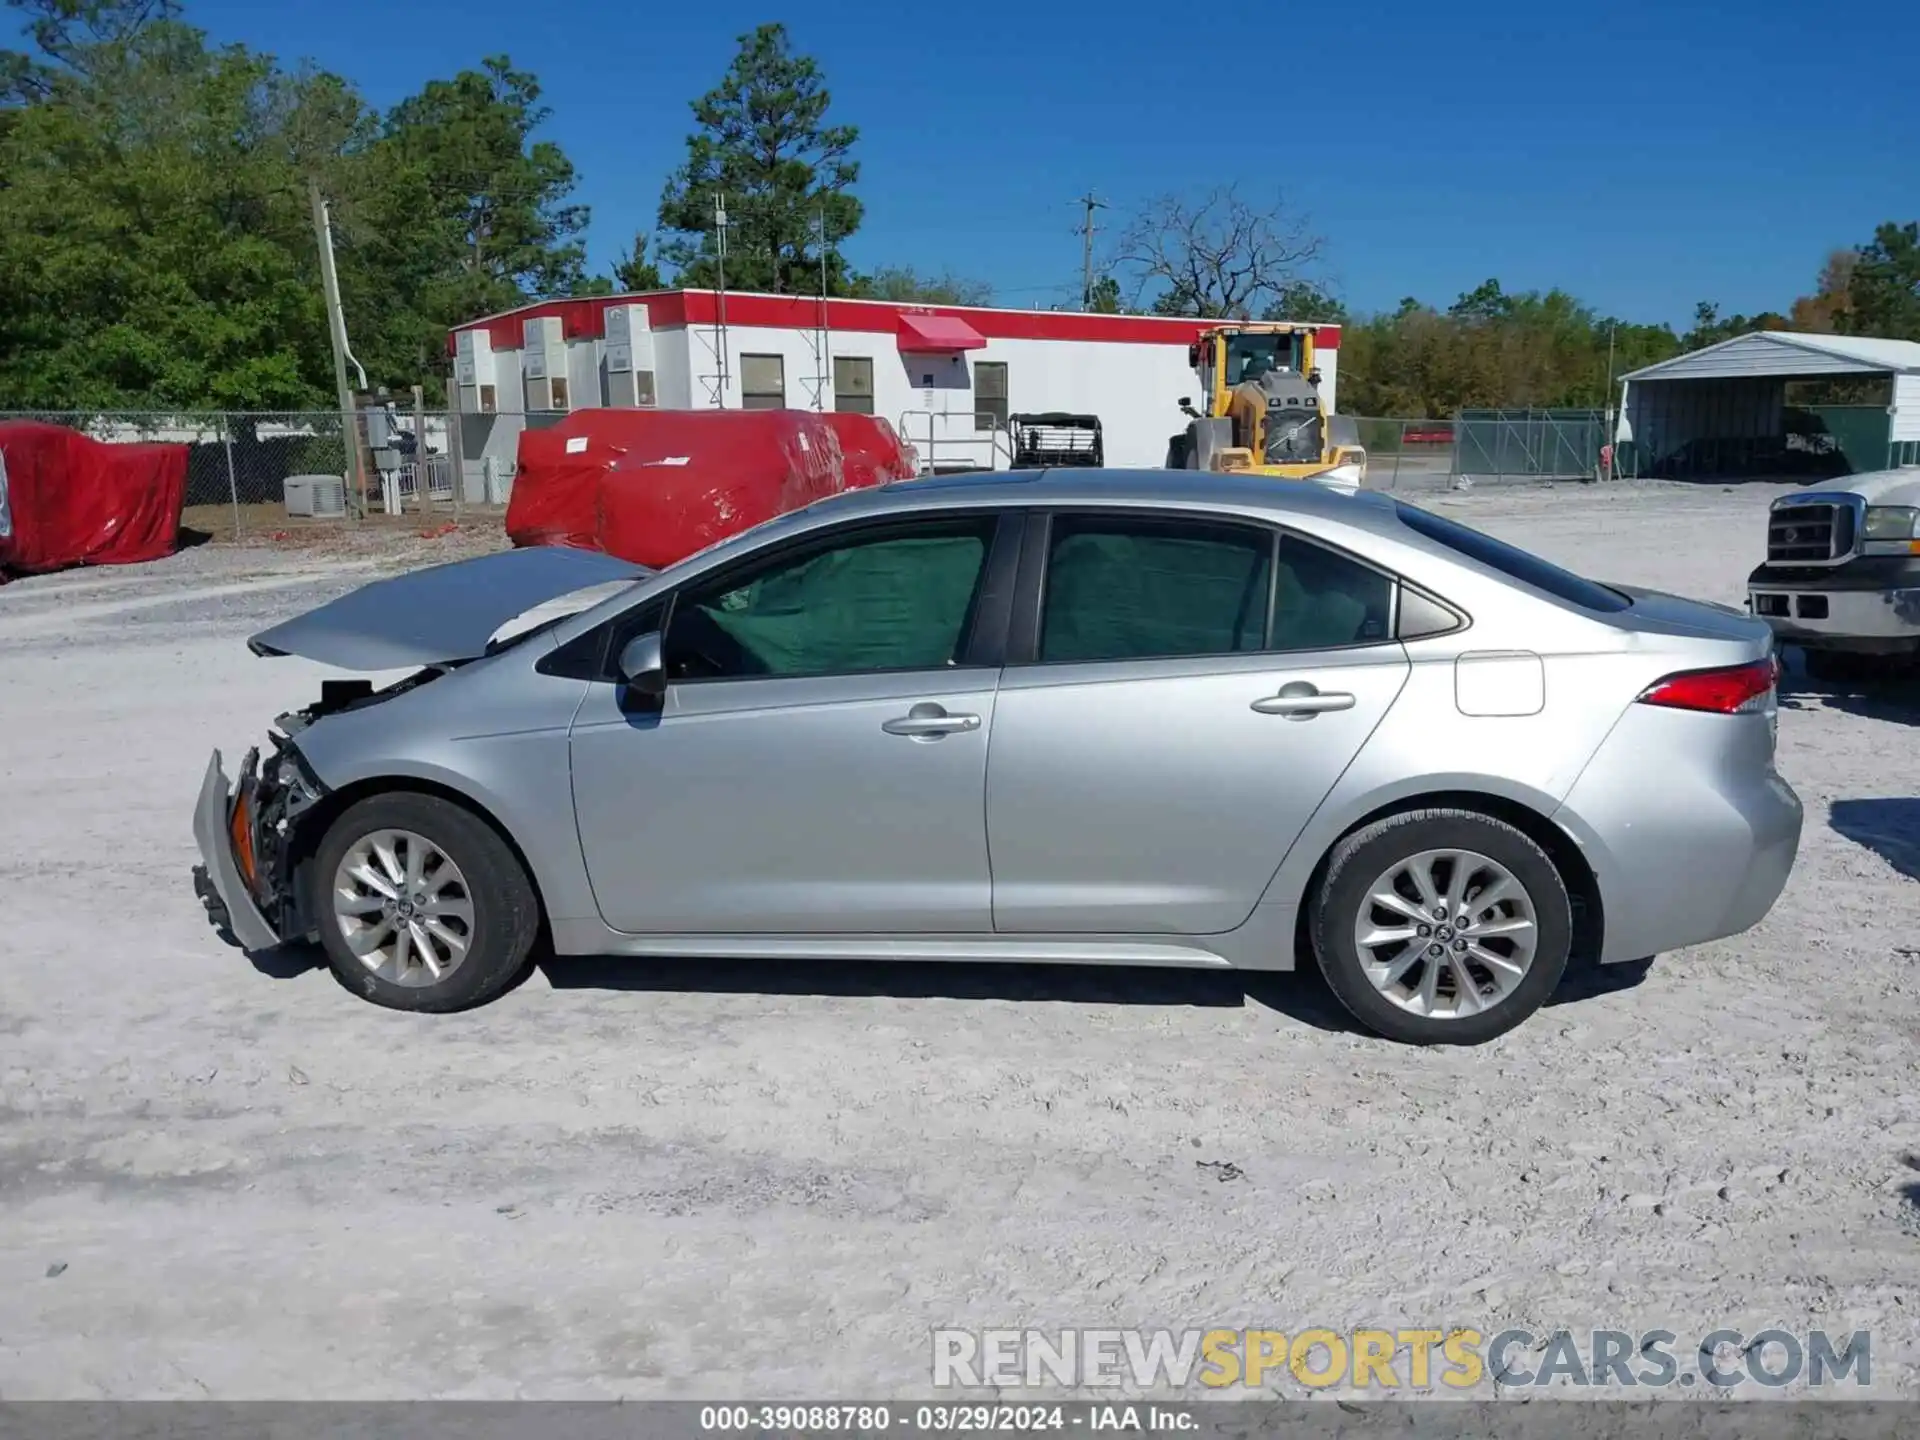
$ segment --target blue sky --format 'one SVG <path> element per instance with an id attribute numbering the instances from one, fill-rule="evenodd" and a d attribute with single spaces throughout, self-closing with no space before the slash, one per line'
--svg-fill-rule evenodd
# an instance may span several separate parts
<path id="1" fill-rule="evenodd" d="M 547 131 L 575 160 L 593 216 L 590 257 L 598 269 L 653 219 L 663 178 L 681 157 L 691 100 L 719 79 L 738 34 L 765 19 L 786 18 L 797 45 L 824 64 L 837 120 L 858 125 L 867 224 L 847 248 L 855 264 L 905 263 L 989 280 L 1006 304 L 1048 305 L 1078 290 L 1077 195 L 1090 187 L 1120 209 L 1152 194 L 1237 180 L 1249 195 L 1281 187 L 1327 239 L 1326 276 L 1351 306 L 1382 309 L 1408 294 L 1444 304 L 1490 275 L 1513 290 L 1560 284 L 1604 310 L 1637 319 L 1685 321 L 1700 298 L 1732 312 L 1781 307 L 1808 290 L 1827 250 L 1866 239 L 1877 222 L 1920 215 L 1919 5 L 1889 0 L 1839 7 L 1775 0 L 1624 0 L 1573 6 L 1496 1 L 1182 7 L 1128 0 L 975 0 L 971 5 L 828 3 L 781 15 L 761 5 L 516 0 L 187 0 L 187 17 L 214 34 L 343 72 L 381 105 L 498 50 L 539 75 L 554 112 Z"/>

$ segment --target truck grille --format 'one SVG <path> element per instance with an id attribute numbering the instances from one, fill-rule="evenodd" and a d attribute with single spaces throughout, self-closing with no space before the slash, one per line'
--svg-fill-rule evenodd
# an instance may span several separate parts
<path id="1" fill-rule="evenodd" d="M 1778 508 L 1770 513 L 1768 536 L 1768 562 L 1775 564 L 1825 564 L 1849 556 L 1856 540 L 1853 507 L 1836 503 L 1814 502 Z"/>

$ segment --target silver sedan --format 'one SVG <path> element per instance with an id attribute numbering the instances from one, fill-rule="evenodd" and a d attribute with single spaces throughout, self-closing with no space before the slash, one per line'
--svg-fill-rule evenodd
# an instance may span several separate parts
<path id="1" fill-rule="evenodd" d="M 1102 963 L 1287 970 L 1309 954 L 1359 1023 L 1398 1041 L 1476 1043 L 1511 1029 L 1549 998 L 1569 966 L 1631 961 L 1751 928 L 1776 901 L 1796 857 L 1802 807 L 1774 768 L 1776 668 L 1765 623 L 1717 606 L 1591 581 L 1393 497 L 1246 476 L 1087 470 L 934 478 L 845 495 L 771 522 L 656 574 L 582 551 L 512 551 L 375 584 L 253 638 L 257 654 L 296 654 L 359 671 L 411 670 L 400 682 L 332 681 L 228 779 L 216 752 L 196 812 L 202 898 L 244 947 L 317 939 L 347 986 L 383 1006 L 447 1012 L 486 1001 L 515 978 L 539 942 L 561 954 Z"/>

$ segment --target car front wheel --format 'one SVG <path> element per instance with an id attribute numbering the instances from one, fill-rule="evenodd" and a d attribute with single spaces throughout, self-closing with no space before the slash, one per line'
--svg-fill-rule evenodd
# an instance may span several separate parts
<path id="1" fill-rule="evenodd" d="M 1310 912 L 1315 951 L 1331 989 L 1359 1022 L 1386 1038 L 1410 1044 L 1478 1044 L 1507 1032 L 1540 1008 L 1558 985 L 1568 960 L 1572 933 L 1571 901 L 1553 860 L 1530 838 L 1512 825 L 1468 810 L 1435 809 L 1392 816 L 1360 829 L 1336 846 Z"/>
<path id="2" fill-rule="evenodd" d="M 345 986 L 377 1005 L 402 1010 L 448 1012 L 482 1004 L 508 985 L 526 963 L 538 931 L 538 901 L 518 857 L 493 829 L 470 811 L 437 796 L 403 792 L 373 796 L 348 807 L 329 828 L 315 856 L 313 908 L 331 967 Z"/>

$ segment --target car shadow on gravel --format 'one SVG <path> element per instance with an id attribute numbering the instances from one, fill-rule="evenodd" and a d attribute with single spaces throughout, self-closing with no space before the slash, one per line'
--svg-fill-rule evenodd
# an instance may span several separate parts
<path id="1" fill-rule="evenodd" d="M 1900 873 L 1910 879 L 1920 880 L 1920 799 L 1909 798 L 1834 799 L 1829 807 L 1829 826 L 1838 834 L 1878 854 Z"/>
<path id="2" fill-rule="evenodd" d="M 595 989 L 663 993 L 745 994 L 855 998 L 999 1000 L 1027 1003 L 1223 1008 L 1259 1005 L 1323 1032 L 1366 1035 L 1332 993 L 1312 958 L 1300 959 L 1292 972 L 1217 971 L 1151 967 L 891 961 L 693 960 L 641 960 L 625 957 L 544 957 L 536 965 L 555 989 Z M 1546 1005 L 1552 1007 L 1617 993 L 1638 985 L 1648 976 L 1652 960 L 1605 966 L 1571 968 Z"/>
<path id="3" fill-rule="evenodd" d="M 555 989 L 603 989 L 624 991 L 863 998 L 997 1000 L 1031 1003 L 1221 1008 L 1260 1004 L 1320 1030 L 1361 1034 L 1329 989 L 1315 966 L 1289 972 L 1244 972 L 1153 967 L 1025 964 L 985 964 L 911 961 L 644 960 L 622 957 L 546 957 L 537 964 Z"/>
<path id="4" fill-rule="evenodd" d="M 1797 663 L 1781 677 L 1778 693 L 1780 707 L 1789 710 L 1836 710 L 1863 718 L 1920 728 L 1920 676 L 1831 681 L 1814 680 L 1799 669 Z"/>

